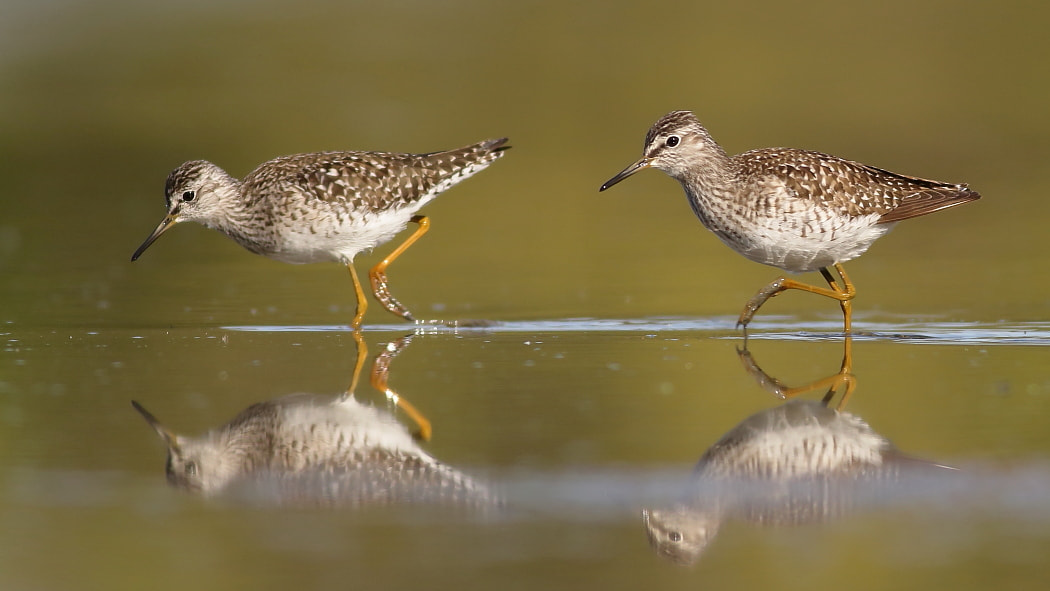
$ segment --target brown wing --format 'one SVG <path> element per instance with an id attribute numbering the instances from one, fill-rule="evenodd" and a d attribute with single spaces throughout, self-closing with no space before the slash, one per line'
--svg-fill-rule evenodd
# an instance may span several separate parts
<path id="1" fill-rule="evenodd" d="M 912 188 L 910 193 L 902 197 L 895 207 L 880 217 L 879 223 L 890 223 L 935 212 L 944 209 L 979 199 L 981 194 L 971 190 L 964 184 L 952 184 L 901 175 L 873 167 L 867 167 L 885 177 L 896 177 Z"/>
<path id="2" fill-rule="evenodd" d="M 432 504 L 481 510 L 501 507 L 504 501 L 499 494 L 488 486 L 448 466 L 410 455 L 386 450 L 375 449 L 361 451 L 302 469 L 285 470 L 273 468 L 249 475 L 241 485 L 272 494 L 273 500 L 285 505 L 302 506 L 330 506 L 351 507 L 418 504 Z"/>
<path id="3" fill-rule="evenodd" d="M 372 152 L 321 152 L 280 157 L 263 164 L 244 179 L 244 194 L 253 194 L 251 187 L 282 187 L 287 191 L 326 201 L 348 201 L 356 211 L 380 211 L 434 196 L 498 158 L 506 148 L 504 138 L 482 142 L 455 150 L 425 154 L 411 154 Z"/>
<path id="4" fill-rule="evenodd" d="M 845 214 L 854 216 L 880 214 L 879 223 L 893 222 L 922 215 L 978 199 L 980 195 L 964 185 L 946 183 L 902 175 L 856 162 L 817 152 L 786 148 L 771 148 L 748 152 L 734 157 L 741 166 L 745 174 L 753 178 L 767 178 L 771 176 L 784 183 L 795 197 L 815 201 Z"/>

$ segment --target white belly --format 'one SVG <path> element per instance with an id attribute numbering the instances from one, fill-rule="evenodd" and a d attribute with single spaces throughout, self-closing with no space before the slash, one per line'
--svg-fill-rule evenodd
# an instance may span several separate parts
<path id="1" fill-rule="evenodd" d="M 808 272 L 856 258 L 867 250 L 872 242 L 890 230 L 894 224 L 878 224 L 879 213 L 862 216 L 846 216 L 821 204 L 792 198 L 782 194 L 769 198 L 762 198 L 747 206 L 723 200 L 709 200 L 701 196 L 702 203 L 691 196 L 690 203 L 699 219 L 726 244 L 752 261 L 773 266 L 794 273 Z"/>
<path id="2" fill-rule="evenodd" d="M 369 250 L 390 240 L 407 226 L 412 216 L 420 207 L 415 206 L 369 214 L 356 218 L 338 215 L 332 211 L 319 212 L 304 224 L 283 223 L 276 233 L 273 250 L 264 254 L 276 260 L 289 263 L 339 262 L 348 265 L 358 253 Z"/>
<path id="3" fill-rule="evenodd" d="M 719 235 L 726 243 L 751 260 L 783 269 L 793 273 L 810 272 L 858 257 L 870 247 L 871 243 L 891 229 L 892 224 L 875 224 L 876 215 L 837 224 L 823 232 L 807 232 L 791 225 L 777 226 L 766 224 L 757 224 L 752 227 L 746 240 L 736 244 L 729 242 L 724 236 Z"/>

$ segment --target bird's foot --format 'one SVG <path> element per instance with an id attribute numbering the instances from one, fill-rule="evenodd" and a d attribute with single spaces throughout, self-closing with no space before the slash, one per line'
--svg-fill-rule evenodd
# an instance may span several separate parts
<path id="1" fill-rule="evenodd" d="M 388 311 L 409 321 L 415 321 L 414 317 L 405 306 L 398 301 L 390 292 L 386 275 L 380 271 L 373 270 L 370 273 L 370 279 L 374 294 L 377 299 Z"/>

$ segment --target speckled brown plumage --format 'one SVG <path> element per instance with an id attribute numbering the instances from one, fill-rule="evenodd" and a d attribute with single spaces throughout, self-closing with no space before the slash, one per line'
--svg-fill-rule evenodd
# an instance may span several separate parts
<path id="1" fill-rule="evenodd" d="M 840 264 L 863 254 L 872 242 L 889 230 L 895 222 L 922 215 L 978 199 L 980 195 L 963 185 L 910 177 L 818 152 L 788 148 L 757 149 L 729 157 L 690 111 L 673 111 L 656 122 L 646 135 L 643 157 L 603 184 L 602 191 L 648 166 L 662 170 L 680 182 L 696 216 L 727 245 L 751 260 L 793 272 L 822 271 L 831 289 L 814 287 L 783 278 L 767 286 L 747 306 L 738 323 L 746 325 L 764 301 L 786 289 L 801 289 L 830 297 L 842 302 L 846 329 L 849 330 L 849 303 L 854 291 Z M 840 277 L 832 277 L 832 268 Z"/>
<path id="2" fill-rule="evenodd" d="M 435 195 L 454 184 L 467 169 L 488 164 L 500 156 L 505 148 L 503 139 L 484 142 L 455 150 L 418 155 L 380 152 L 323 152 L 279 157 L 261 165 L 243 179 L 241 191 L 250 203 L 265 200 L 273 190 L 286 196 L 301 195 L 308 202 L 313 199 L 344 204 L 351 214 L 377 213 L 393 208 L 403 207 Z"/>
<path id="3" fill-rule="evenodd" d="M 650 544 L 659 555 L 683 564 L 695 562 L 712 541 L 725 521 L 733 517 L 764 525 L 783 526 L 825 521 L 842 516 L 892 491 L 910 477 L 949 476 L 954 468 L 905 455 L 858 416 L 828 408 L 820 401 L 795 400 L 748 417 L 724 435 L 703 454 L 695 468 L 691 487 L 683 504 L 644 511 L 643 518 Z"/>
<path id="4" fill-rule="evenodd" d="M 797 198 L 819 202 L 848 215 L 880 214 L 883 223 L 914 217 L 979 198 L 978 194 L 968 189 L 967 185 L 947 183 L 907 176 L 819 152 L 790 148 L 767 148 L 752 150 L 729 158 L 730 168 L 739 169 L 740 185 L 744 186 L 761 181 L 763 177 L 772 176 L 784 180 Z M 698 134 L 717 157 L 726 155 L 690 111 L 675 111 L 663 117 L 651 127 L 646 136 L 645 151 L 649 153 L 657 139 L 685 131 Z M 902 211 L 889 216 L 891 211 L 904 207 Z"/>
<path id="5" fill-rule="evenodd" d="M 746 183 L 750 181 L 758 185 L 762 178 L 771 175 L 783 181 L 794 198 L 813 201 L 843 216 L 859 217 L 875 213 L 879 214 L 878 223 L 893 222 L 930 213 L 979 198 L 978 194 L 968 189 L 966 185 L 945 183 L 901 175 L 892 172 L 818 152 L 786 148 L 768 148 L 751 151 L 732 157 Z"/>
<path id="6" fill-rule="evenodd" d="M 169 450 L 165 473 L 171 485 L 206 495 L 243 495 L 284 505 L 354 506 L 399 503 L 437 503 L 460 507 L 486 508 L 501 505 L 501 498 L 488 486 L 433 458 L 420 447 L 405 427 L 387 412 L 357 402 L 351 395 L 335 398 L 298 394 L 254 404 L 226 424 L 197 437 L 175 436 L 137 402 L 133 405 L 163 438 Z"/>
<path id="7" fill-rule="evenodd" d="M 322 260 L 350 261 L 355 253 L 339 247 L 342 241 L 354 243 L 350 234 L 364 234 L 365 230 L 356 226 L 377 223 L 380 215 L 396 213 L 402 229 L 413 212 L 445 190 L 491 163 L 507 150 L 505 138 L 480 143 L 455 150 L 425 154 L 410 154 L 375 152 L 319 152 L 278 157 L 260 165 L 239 181 L 206 160 L 189 161 L 172 171 L 166 182 L 165 197 L 170 212 L 224 232 L 253 252 L 292 262 L 312 262 Z M 330 253 L 300 252 L 290 238 L 295 234 L 304 232 L 329 238 L 334 248 Z M 215 199 L 206 209 L 200 204 L 210 197 Z M 194 192 L 189 200 L 183 199 L 187 192 Z M 356 251 L 376 245 L 370 244 Z"/>
<path id="8" fill-rule="evenodd" d="M 384 271 L 386 266 L 429 227 L 426 218 L 414 215 L 421 207 L 444 191 L 488 166 L 506 151 L 506 138 L 490 140 L 453 150 L 423 154 L 372 152 L 319 152 L 279 157 L 260 165 L 239 181 L 211 162 L 200 160 L 186 162 L 170 173 L 164 186 L 168 215 L 132 256 L 135 261 L 162 233 L 178 222 L 195 221 L 225 234 L 252 252 L 288 263 L 339 262 L 350 268 L 358 298 L 358 311 L 352 325 L 359 326 L 366 305 L 352 264 L 355 256 L 390 240 L 412 221 L 421 226 L 392 256 L 371 271 L 373 290 L 388 310 L 412 320 L 407 310 L 388 293 Z"/>

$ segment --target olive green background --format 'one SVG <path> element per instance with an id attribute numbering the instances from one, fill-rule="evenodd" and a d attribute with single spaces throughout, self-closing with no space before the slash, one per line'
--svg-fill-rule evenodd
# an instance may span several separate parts
<path id="1" fill-rule="evenodd" d="M 247 588 L 756 588 L 1027 588 L 1045 585 L 1050 544 L 1050 399 L 1046 183 L 1050 146 L 1049 7 L 1027 2 L 739 3 L 391 2 L 18 2 L 0 18 L 0 527 L 0 587 L 18 589 Z M 667 564 L 649 552 L 638 510 L 652 499 L 667 501 L 705 448 L 749 414 L 779 404 L 740 368 L 734 322 L 744 302 L 779 271 L 751 263 L 726 248 L 693 217 L 675 181 L 649 171 L 598 195 L 599 185 L 639 156 L 645 131 L 661 114 L 691 108 L 728 152 L 780 145 L 821 150 L 906 174 L 970 184 L 983 200 L 902 224 L 847 268 L 856 284 L 854 356 L 858 387 L 848 407 L 907 452 L 964 467 L 966 487 L 913 490 L 885 507 L 825 525 L 778 529 L 730 523 L 694 569 Z M 411 507 L 355 512 L 279 510 L 197 498 L 165 487 L 162 446 L 128 404 L 135 398 L 177 430 L 194 433 L 216 427 L 253 402 L 298 391 L 337 394 L 349 383 L 355 349 L 346 326 L 354 311 L 350 280 L 338 265 L 288 266 L 250 254 L 218 233 L 188 223 L 172 229 L 132 265 L 130 255 L 163 216 L 163 178 L 182 161 L 205 157 L 239 177 L 270 157 L 304 151 L 351 149 L 427 152 L 505 135 L 512 140 L 508 156 L 426 207 L 433 230 L 389 269 L 393 292 L 420 317 L 504 321 L 488 330 L 426 331 L 394 362 L 391 383 L 435 422 L 430 454 L 503 485 L 519 513 L 494 522 Z M 793 385 L 835 373 L 842 355 L 838 306 L 815 296 L 791 292 L 768 303 L 754 321 L 750 349 L 764 369 Z M 413 329 L 374 305 L 364 320 L 370 352 Z M 393 247 L 387 244 L 357 261 L 363 271 Z"/>

